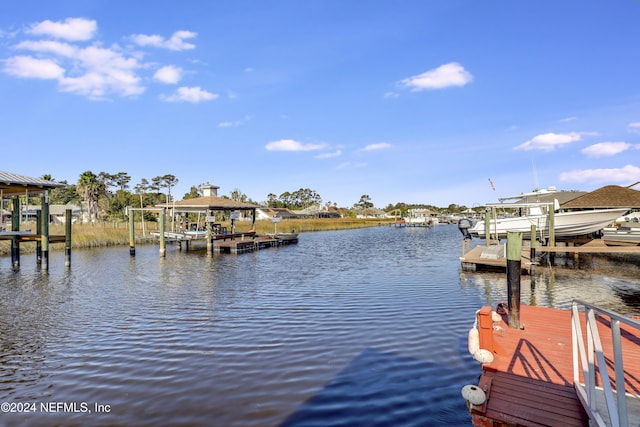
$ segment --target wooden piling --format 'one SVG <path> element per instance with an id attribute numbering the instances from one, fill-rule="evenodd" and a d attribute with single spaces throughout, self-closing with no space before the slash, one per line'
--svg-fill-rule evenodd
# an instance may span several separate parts
<path id="1" fill-rule="evenodd" d="M 41 266 L 42 260 L 42 244 L 40 240 L 36 240 L 36 262 L 37 266 Z M 42 232 L 42 211 L 38 210 L 36 213 L 36 234 L 41 236 Z"/>
<path id="2" fill-rule="evenodd" d="M 130 256 L 135 256 L 135 238 L 134 217 L 134 211 L 130 210 L 129 211 L 129 236 Z"/>
<path id="3" fill-rule="evenodd" d="M 71 267 L 71 258 L 72 236 L 72 209 L 66 209 L 65 212 L 65 267 Z"/>
<path id="4" fill-rule="evenodd" d="M 20 202 L 18 197 L 14 197 L 12 203 L 12 232 L 19 232 L 21 212 L 20 211 Z M 11 241 L 11 245 L 12 267 L 15 269 L 19 269 L 20 265 L 20 249 L 19 240 L 18 236 L 13 236 Z"/>
<path id="5" fill-rule="evenodd" d="M 160 248 L 159 253 L 161 257 L 165 257 L 166 256 L 165 233 L 165 216 L 166 218 L 165 208 L 160 209 L 160 225 L 159 223 L 160 231 L 159 242 Z"/>
<path id="6" fill-rule="evenodd" d="M 42 212 L 42 232 L 41 236 L 42 246 L 42 269 L 47 270 L 49 269 L 49 209 L 48 192 L 46 189 L 42 198 L 42 204 L 41 208 Z"/>
<path id="7" fill-rule="evenodd" d="M 521 267 L 522 239 L 522 232 L 507 232 L 507 243 L 506 248 L 507 256 L 506 273 L 507 271 L 508 301 L 508 323 L 510 328 L 520 329 L 520 301 Z"/>
<path id="8" fill-rule="evenodd" d="M 485 215 L 485 243 L 487 247 L 490 246 L 491 241 L 490 228 L 490 212 L 487 208 Z"/>
<path id="9" fill-rule="evenodd" d="M 533 275 L 534 265 L 535 265 L 536 253 L 536 241 L 537 243 L 536 234 L 536 225 L 532 223 L 530 234 L 531 232 L 530 245 L 530 262 L 531 260 L 530 274 Z"/>

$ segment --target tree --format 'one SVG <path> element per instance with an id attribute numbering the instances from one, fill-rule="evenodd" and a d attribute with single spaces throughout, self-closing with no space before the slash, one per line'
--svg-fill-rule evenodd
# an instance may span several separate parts
<path id="1" fill-rule="evenodd" d="M 237 188 L 235 188 L 230 194 L 230 196 L 231 200 L 243 202 L 247 202 L 247 195 L 243 193 Z"/>
<path id="2" fill-rule="evenodd" d="M 358 203 L 354 204 L 354 207 L 360 209 L 364 209 L 373 208 L 374 206 L 369 195 L 362 195 Z"/>
<path id="3" fill-rule="evenodd" d="M 87 203 L 89 216 L 89 220 L 93 222 L 97 221 L 100 208 L 99 207 L 98 201 L 101 195 L 104 195 L 105 191 L 105 185 L 103 181 L 101 181 L 97 175 L 90 171 L 86 171 L 81 174 L 77 185 L 77 189 L 84 201 Z"/>
<path id="4" fill-rule="evenodd" d="M 190 199 L 197 198 L 202 196 L 202 193 L 198 186 L 191 186 L 189 193 L 185 193 L 185 194 L 182 199 Z"/>

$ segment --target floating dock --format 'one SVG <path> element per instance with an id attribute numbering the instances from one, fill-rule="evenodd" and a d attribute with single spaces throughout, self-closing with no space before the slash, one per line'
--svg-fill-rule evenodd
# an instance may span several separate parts
<path id="1" fill-rule="evenodd" d="M 571 242 L 562 242 L 553 246 L 535 246 L 535 255 L 533 261 L 531 258 L 531 247 L 527 245 L 522 245 L 522 261 L 521 259 L 522 272 L 526 273 L 530 273 L 532 267 L 537 264 L 537 255 L 544 253 L 552 254 L 561 253 L 571 254 L 575 256 L 579 254 L 640 254 L 640 246 L 608 246 L 603 239 L 594 239 L 580 245 L 577 245 Z M 506 269 L 505 245 L 497 244 L 492 244 L 488 246 L 482 245 L 469 249 L 469 240 L 464 240 L 463 245 L 462 254 L 460 258 L 462 269 L 466 271 L 476 271 L 484 269 Z"/>
<path id="2" fill-rule="evenodd" d="M 521 305 L 520 310 L 520 329 L 509 328 L 508 315 L 503 313 L 500 321 L 496 321 L 490 307 L 483 307 L 478 313 L 479 325 L 479 347 L 491 353 L 493 360 L 482 365 L 482 371 L 477 387 L 483 391 L 486 398 L 483 403 L 469 405 L 474 426 L 586 426 L 599 417 L 604 420 L 604 425 L 640 426 L 640 334 L 637 321 L 633 326 L 617 321 L 617 327 L 613 327 L 618 317 L 596 313 L 593 321 L 599 340 L 594 344 L 589 342 L 587 349 L 592 352 L 587 364 L 595 373 L 584 373 L 585 360 L 573 355 L 574 342 L 572 338 L 572 329 L 577 330 L 570 310 L 564 310 Z M 584 377 L 595 383 L 595 405 L 586 409 L 581 400 L 580 383 L 584 384 Z M 609 394 L 614 400 L 618 399 L 617 407 L 626 406 L 624 416 L 609 415 L 603 399 L 609 384 L 618 389 Z M 576 331 L 576 336 L 591 338 L 595 330 L 587 328 Z M 575 312 L 583 325 L 586 317 L 585 311 Z M 622 351 L 614 352 L 616 339 Z M 616 419 L 627 422 L 614 423 Z M 614 402 L 609 411 L 617 406 Z M 620 401 L 618 395 L 626 397 Z"/>
<path id="3" fill-rule="evenodd" d="M 174 242 L 178 245 L 180 249 L 184 248 L 188 251 L 193 243 L 206 243 L 209 251 L 217 253 L 231 253 L 235 254 L 256 251 L 261 249 L 298 243 L 298 239 L 297 235 L 293 236 L 267 235 L 257 235 L 253 232 L 214 234 L 209 242 L 205 233 L 200 233 L 164 232 L 164 239 L 168 242 Z M 155 232 L 150 234 L 160 237 L 160 233 Z"/>

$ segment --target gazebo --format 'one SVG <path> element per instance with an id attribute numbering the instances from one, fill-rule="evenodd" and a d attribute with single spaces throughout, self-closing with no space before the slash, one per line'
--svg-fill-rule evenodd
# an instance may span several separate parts
<path id="1" fill-rule="evenodd" d="M 0 239 L 11 240 L 12 244 L 11 250 L 13 267 L 17 269 L 20 263 L 19 253 L 20 242 L 35 241 L 37 245 L 36 254 L 38 263 L 45 261 L 44 268 L 48 268 L 48 246 L 51 241 L 49 234 L 49 210 L 48 191 L 55 188 L 63 187 L 67 184 L 58 183 L 40 178 L 33 178 L 0 170 Z M 30 197 L 35 198 L 40 197 L 42 209 L 40 217 L 36 221 L 37 230 L 34 234 L 31 230 L 20 230 L 21 210 L 20 196 L 25 196 L 25 207 Z M 12 201 L 10 230 L 5 230 L 4 214 L 5 198 Z M 70 227 L 66 237 L 62 240 L 57 235 L 55 241 L 68 241 L 68 249 L 66 263 L 68 263 L 70 254 Z"/>

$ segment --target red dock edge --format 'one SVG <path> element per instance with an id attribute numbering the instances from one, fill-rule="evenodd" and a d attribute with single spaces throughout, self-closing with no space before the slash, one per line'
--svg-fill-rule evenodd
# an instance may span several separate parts
<path id="1" fill-rule="evenodd" d="M 478 386 L 485 392 L 486 400 L 482 405 L 469 405 L 473 424 L 478 427 L 513 426 L 589 426 L 589 418 L 581 404 L 573 384 L 571 310 L 564 310 L 522 305 L 520 309 L 520 322 L 522 329 L 509 328 L 507 315 L 504 311 L 499 322 L 492 320 L 492 308 L 487 306 L 478 311 L 479 340 L 480 348 L 491 351 L 494 357 L 493 362 L 483 364 Z M 625 379 L 627 391 L 640 395 L 640 338 L 635 331 L 624 331 L 622 344 L 624 357 Z M 611 330 L 607 322 L 601 322 L 598 326 L 607 363 L 613 365 Z M 610 365 L 610 378 L 614 378 Z"/>

